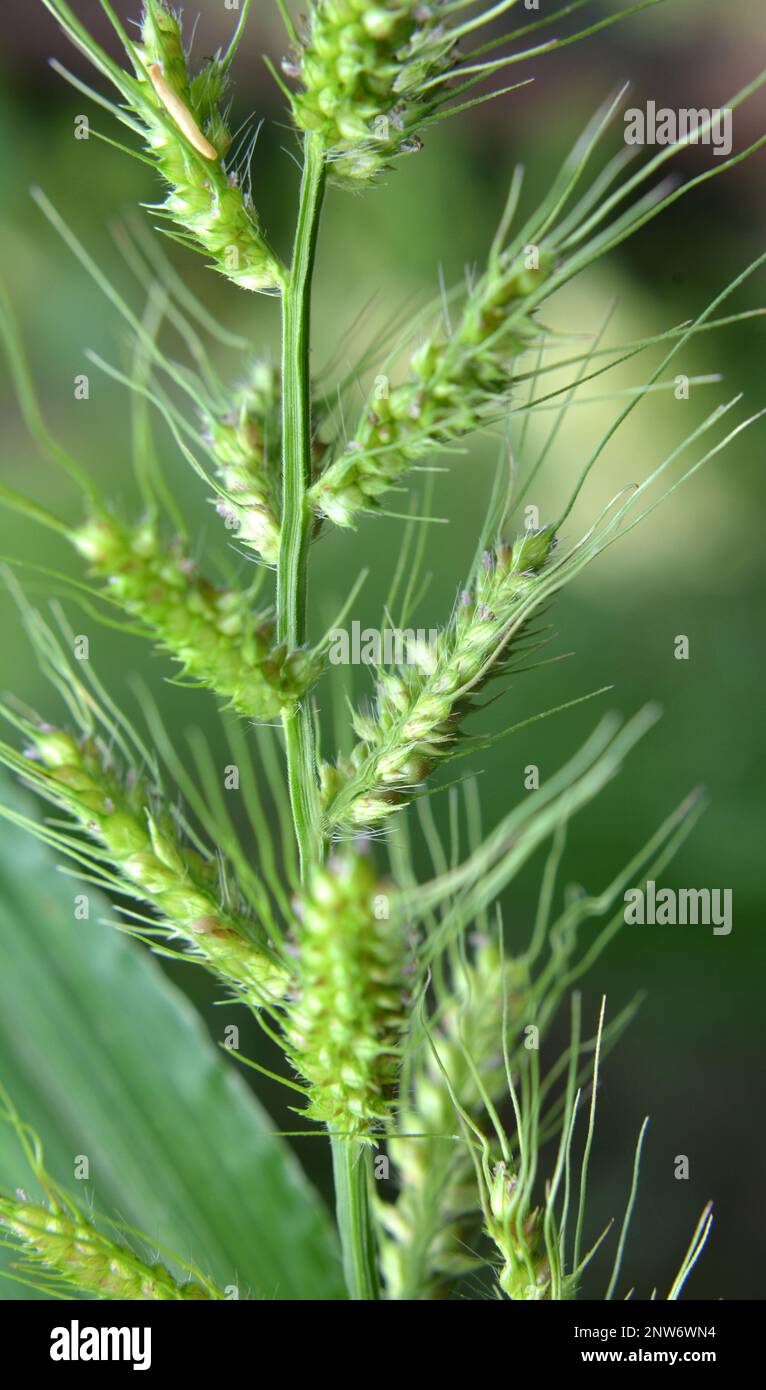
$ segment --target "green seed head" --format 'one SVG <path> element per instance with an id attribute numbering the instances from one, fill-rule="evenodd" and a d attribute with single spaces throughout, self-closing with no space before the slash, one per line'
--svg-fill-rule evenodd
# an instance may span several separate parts
<path id="1" fill-rule="evenodd" d="M 53 1202 L 48 1206 L 23 1199 L 13 1200 L 0 1197 L 0 1224 L 14 1249 L 24 1256 L 27 1263 L 58 1276 L 70 1290 L 88 1293 L 105 1300 L 144 1301 L 148 1300 L 169 1301 L 208 1300 L 225 1297 L 206 1281 L 205 1285 L 192 1280 L 179 1285 L 163 1265 L 146 1263 L 130 1250 L 111 1239 L 74 1209 L 65 1212 Z"/>
<path id="2" fill-rule="evenodd" d="M 412 353 L 407 380 L 392 387 L 384 398 L 375 393 L 368 401 L 352 441 L 331 462 L 313 486 L 309 497 L 316 510 L 338 526 L 352 526 L 360 512 L 377 508 L 381 497 L 418 459 L 495 421 L 509 396 L 514 374 L 514 360 L 538 333 L 531 311 L 525 312 L 524 303 L 550 276 L 554 266 L 553 252 L 542 251 L 537 269 L 527 269 L 520 259 L 493 255 L 483 275 L 468 295 L 460 318 L 451 335 L 444 331 L 428 339 Z"/>
<path id="3" fill-rule="evenodd" d="M 423 90 L 428 79 L 449 71 L 453 58 L 454 43 L 440 23 L 440 11 L 445 8 L 438 0 L 430 9 L 409 0 L 389 4 L 327 0 L 311 0 L 308 33 L 298 54 L 284 63 L 286 74 L 299 77 L 303 88 L 293 98 L 293 114 L 298 127 L 320 137 L 335 183 L 352 188 L 374 181 L 390 164 L 391 158 L 419 149 L 417 129 L 429 110 L 429 98 Z"/>
<path id="4" fill-rule="evenodd" d="M 459 597 L 451 622 L 437 639 L 435 659 L 426 665 L 404 666 L 397 673 L 383 672 L 376 683 L 376 716 L 355 715 L 354 725 L 359 741 L 347 759 L 340 760 L 336 768 L 322 769 L 323 797 L 328 834 L 340 828 L 358 830 L 384 821 L 452 749 L 462 721 L 470 711 L 472 698 L 490 677 L 503 669 L 524 626 L 522 606 L 534 599 L 535 586 L 555 544 L 554 529 L 550 526 L 520 536 L 512 546 L 501 540 L 492 552 L 485 552 L 470 588 Z"/>
<path id="5" fill-rule="evenodd" d="M 194 78 L 190 76 L 179 21 L 162 0 L 145 0 L 139 43 L 124 42 L 135 75 L 117 71 L 113 61 L 86 32 L 62 0 L 45 0 L 72 41 L 87 53 L 95 67 L 114 82 L 122 104 L 107 103 L 119 119 L 127 115 L 131 125 L 141 130 L 151 160 L 168 186 L 167 197 L 153 213 L 174 223 L 179 239 L 208 255 L 213 268 L 234 283 L 252 291 L 280 292 L 284 281 L 285 269 L 264 238 L 249 190 L 249 170 L 246 188 L 241 186 L 239 173 L 222 163 L 232 142 L 223 105 L 229 66 L 219 54 L 209 58 Z"/>
<path id="6" fill-rule="evenodd" d="M 310 1087 L 309 1115 L 341 1133 L 368 1140 L 388 1115 L 405 1017 L 404 973 L 406 953 L 402 928 L 390 920 L 376 917 L 376 901 L 384 890 L 367 858 L 346 850 L 314 870 L 297 904 L 300 994 L 289 1015 L 287 1029 L 294 1060 Z"/>
<path id="7" fill-rule="evenodd" d="M 146 100 L 137 111 L 145 124 L 148 145 L 170 190 L 160 211 L 179 225 L 199 247 L 210 255 L 214 266 L 229 279 L 250 290 L 272 290 L 281 288 L 282 268 L 263 237 L 250 196 L 240 187 L 237 174 L 226 170 L 221 162 L 232 142 L 221 106 L 227 83 L 226 69 L 217 55 L 208 60 L 194 79 L 190 78 L 178 19 L 158 0 L 147 0 L 142 27 L 142 42 L 137 51 L 146 72 Z"/>
<path id="8" fill-rule="evenodd" d="M 272 720 L 295 705 L 320 673 L 321 661 L 302 650 L 289 651 L 274 642 L 274 622 L 271 613 L 254 614 L 250 592 L 216 587 L 196 573 L 196 568 L 179 545 L 166 545 L 153 524 L 145 523 L 132 531 L 105 512 L 94 513 L 73 536 L 76 547 L 89 560 L 93 574 L 108 585 L 109 595 L 147 627 L 161 647 L 182 665 L 183 674 L 209 687 L 245 717 Z"/>
<path id="9" fill-rule="evenodd" d="M 242 908 L 221 901 L 217 864 L 185 846 L 173 817 L 151 809 L 158 796 L 137 776 L 120 777 L 108 753 L 95 738 L 79 742 L 66 734 L 43 725 L 37 732 L 30 727 L 31 743 L 26 753 L 40 769 L 34 784 L 50 801 L 69 812 L 90 840 L 95 840 L 107 851 L 110 863 L 123 882 L 153 907 L 171 935 L 179 940 L 182 949 L 212 970 L 227 986 L 244 995 L 253 1006 L 282 1000 L 290 985 L 288 971 L 271 951 L 259 923 Z"/>
<path id="10" fill-rule="evenodd" d="M 401 1108 L 396 1120 L 399 1136 L 388 1141 L 388 1151 L 401 1183 L 396 1201 L 378 1203 L 378 1214 L 387 1234 L 382 1243 L 382 1260 L 388 1298 L 402 1300 L 435 1295 L 444 1277 L 476 1268 L 475 1233 L 476 1191 L 470 1180 L 474 1168 L 467 1148 L 449 1138 L 457 1124 L 453 1097 L 458 1096 L 465 1112 L 480 1122 L 484 1115 L 487 1097 L 497 1104 L 505 1095 L 507 1083 L 502 1053 L 498 1046 L 498 1020 L 504 1018 L 512 1023 L 521 1016 L 529 976 L 502 951 L 497 938 L 477 935 L 468 954 L 454 966 L 449 979 L 434 987 L 437 995 L 432 1041 L 410 1072 L 408 1094 L 400 1098 Z"/>

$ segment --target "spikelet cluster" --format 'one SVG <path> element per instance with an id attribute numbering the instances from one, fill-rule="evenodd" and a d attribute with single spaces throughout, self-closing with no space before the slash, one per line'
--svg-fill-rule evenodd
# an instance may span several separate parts
<path id="1" fill-rule="evenodd" d="M 388 1116 L 398 1065 L 401 1036 L 406 1023 L 404 983 L 407 947 L 400 926 L 388 919 L 386 887 L 378 882 L 373 865 L 361 854 L 348 850 L 331 858 L 325 866 L 314 868 L 298 902 L 299 995 L 290 1011 L 286 1030 L 293 1059 L 309 1086 L 308 1115 L 336 1132 L 366 1140 Z"/>
<path id="2" fill-rule="evenodd" d="M 268 949 L 259 925 L 222 902 L 216 865 L 181 843 L 178 829 L 170 816 L 158 806 L 144 782 L 134 774 L 121 780 L 97 738 L 76 741 L 71 735 L 47 725 L 36 727 L 26 723 L 31 784 L 51 801 L 67 810 L 91 839 L 102 845 L 119 877 L 154 908 L 189 954 L 203 963 L 225 983 L 256 1005 L 282 998 L 288 986 L 287 971 Z"/>
<path id="3" fill-rule="evenodd" d="M 281 374 L 274 365 L 258 359 L 251 368 L 246 382 L 232 391 L 228 408 L 223 413 L 210 405 L 202 409 L 202 442 L 210 453 L 216 470 L 219 496 L 216 508 L 238 541 L 259 554 L 268 565 L 276 565 L 279 547 L 281 520 L 282 417 Z M 322 411 L 317 407 L 311 449 L 312 475 L 317 477 L 328 445 L 321 439 L 316 417 Z"/>
<path id="4" fill-rule="evenodd" d="M 348 758 L 321 768 L 326 826 L 329 833 L 374 825 L 384 820 L 452 749 L 461 723 L 471 709 L 471 697 L 492 673 L 502 670 L 523 630 L 522 611 L 555 544 L 551 526 L 522 535 L 513 545 L 501 541 L 492 552 L 485 552 L 471 589 L 462 591 L 449 626 L 440 634 L 435 653 L 429 648 L 423 659 L 392 672 L 379 672 L 374 713 L 354 713 L 354 727 L 359 739 Z"/>
<path id="5" fill-rule="evenodd" d="M 202 410 L 203 442 L 213 460 L 218 483 L 217 511 L 240 543 L 255 551 L 268 565 L 277 563 L 281 522 L 282 458 L 282 375 L 269 361 L 259 360 L 254 363 L 244 385 L 234 389 L 228 409 L 220 413 L 211 404 Z M 322 432 L 327 425 L 320 400 L 314 400 L 311 446 L 311 475 L 318 478 L 328 447 Z"/>
<path id="6" fill-rule="evenodd" d="M 270 565 L 276 564 L 280 534 L 281 396 L 279 372 L 270 364 L 260 361 L 255 363 L 247 382 L 234 393 L 228 410 L 223 414 L 205 412 L 203 419 L 205 441 L 214 459 L 222 491 L 217 510 L 239 541 L 255 551 Z"/>
<path id="7" fill-rule="evenodd" d="M 139 43 L 132 43 L 114 19 L 136 76 L 121 70 L 83 28 L 63 0 L 43 0 L 76 45 L 85 50 L 96 67 L 113 82 L 123 97 L 123 105 L 112 108 L 119 119 L 144 136 L 151 160 L 170 189 L 164 201 L 155 211 L 177 227 L 176 238 L 209 255 L 212 266 L 237 285 L 252 291 L 279 291 L 283 282 L 284 269 L 263 235 L 250 192 L 236 170 L 224 162 L 233 142 L 222 107 L 228 83 L 228 63 L 219 53 L 209 58 L 193 78 L 189 73 L 179 20 L 161 0 L 145 0 Z"/>
<path id="8" fill-rule="evenodd" d="M 50 1274 L 73 1295 L 74 1291 L 91 1294 L 102 1300 L 141 1301 L 189 1301 L 223 1299 L 224 1295 L 206 1281 L 204 1286 L 192 1279 L 179 1284 L 162 1264 L 148 1264 L 132 1251 L 108 1237 L 74 1207 L 65 1210 L 54 1199 L 49 1206 L 29 1200 L 20 1194 L 16 1199 L 0 1198 L 0 1227 L 7 1235 L 13 1249 L 23 1256 L 25 1272 Z"/>
<path id="9" fill-rule="evenodd" d="M 310 0 L 308 30 L 300 47 L 282 64 L 287 76 L 299 78 L 303 89 L 293 96 L 293 113 L 297 126 L 321 139 L 334 181 L 354 188 L 372 181 L 390 165 L 391 158 L 421 148 L 417 131 L 433 104 L 422 88 L 429 79 L 449 72 L 454 60 L 455 41 L 443 22 L 450 7 L 442 0 L 426 4 L 418 0 Z"/>
<path id="10" fill-rule="evenodd" d="M 495 1102 L 502 1098 L 506 1084 L 502 1055 L 498 1047 L 498 1020 L 505 1016 L 512 1023 L 519 1013 L 527 980 L 516 965 L 503 957 L 496 941 L 482 936 L 475 939 L 472 957 L 456 966 L 448 990 L 440 990 L 431 1046 L 422 1048 L 397 1119 L 399 1134 L 419 1136 L 390 1138 L 386 1147 L 400 1181 L 396 1201 L 376 1204 L 385 1235 L 381 1249 L 381 1261 L 388 1298 L 398 1300 L 433 1297 L 442 1280 L 467 1272 L 476 1265 L 467 1224 L 476 1220 L 476 1192 L 474 1170 L 466 1147 L 449 1137 L 456 1133 L 455 1096 L 468 1114 L 482 1114 L 483 1102 L 468 1057 L 480 1076 L 485 1093 Z"/>
<path id="11" fill-rule="evenodd" d="M 252 199 L 233 170 L 227 170 L 223 163 L 232 141 L 221 107 L 227 84 L 227 71 L 219 56 L 209 59 L 193 79 L 189 77 L 178 19 L 158 0 L 147 0 L 138 55 L 145 68 L 146 101 L 140 112 L 146 126 L 147 141 L 163 177 L 171 188 L 160 210 L 185 231 L 211 258 L 214 266 L 236 284 L 254 291 L 280 289 L 283 270 L 261 232 Z"/>
<path id="12" fill-rule="evenodd" d="M 338 526 L 352 526 L 359 513 L 379 507 L 379 498 L 416 462 L 431 451 L 457 441 L 502 415 L 512 382 L 514 358 L 531 344 L 539 331 L 531 313 L 524 314 L 525 301 L 546 282 L 553 268 L 553 254 L 536 250 L 529 255 L 537 264 L 528 266 L 524 256 L 494 256 L 486 272 L 470 292 L 460 318 L 451 334 L 442 329 L 428 338 L 411 357 L 406 379 L 390 386 L 386 377 L 378 378 L 353 438 L 314 484 L 309 498 L 317 511 Z"/>
<path id="13" fill-rule="evenodd" d="M 254 613 L 249 591 L 215 586 L 198 574 L 194 563 L 179 544 L 167 546 L 153 521 L 145 521 L 131 530 L 102 509 L 73 534 L 74 544 L 90 565 L 92 574 L 109 585 L 109 596 L 146 626 L 160 646 L 181 663 L 184 675 L 212 689 L 244 717 L 266 720 L 276 719 L 283 710 L 293 708 L 319 673 L 320 663 L 303 650 L 288 651 L 284 644 L 275 644 L 275 623 L 271 613 Z"/>

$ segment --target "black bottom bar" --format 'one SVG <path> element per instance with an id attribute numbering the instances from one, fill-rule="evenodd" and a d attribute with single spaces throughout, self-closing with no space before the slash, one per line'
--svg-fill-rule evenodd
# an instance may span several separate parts
<path id="1" fill-rule="evenodd" d="M 325 1302 L 314 1315 L 303 1305 L 281 1313 L 272 1303 L 151 1304 L 13 1301 L 0 1304 L 0 1320 L 6 1344 L 22 1347 L 26 1372 L 39 1370 L 46 1385 L 75 1374 L 82 1382 L 95 1375 L 150 1374 L 176 1376 L 188 1369 L 197 1380 L 208 1374 L 227 1373 L 233 1366 L 258 1368 L 259 1376 L 270 1367 L 311 1373 L 319 1368 L 336 1315 L 343 1330 L 359 1328 L 360 1307 L 342 1304 L 335 1315 Z M 448 1323 L 442 1323 L 438 1313 L 419 1308 L 416 1338 L 407 1335 L 406 1364 L 414 1372 L 413 1349 L 421 1352 L 423 1373 L 430 1376 L 451 1363 L 457 1345 L 484 1369 L 494 1364 L 510 1373 L 532 1355 L 547 1377 L 553 1369 L 579 1367 L 587 1374 L 627 1366 L 735 1367 L 761 1341 L 763 1317 L 759 1302 L 599 1303 L 513 1305 L 490 1301 L 483 1305 L 480 1341 L 466 1302 L 452 1303 Z M 375 1318 L 382 1326 L 399 1313 L 379 1305 Z M 321 1337 L 314 1330 L 315 1317 L 322 1318 Z"/>

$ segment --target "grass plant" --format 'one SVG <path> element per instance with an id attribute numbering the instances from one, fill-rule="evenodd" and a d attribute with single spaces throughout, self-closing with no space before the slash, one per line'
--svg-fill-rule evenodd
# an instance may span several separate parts
<path id="1" fill-rule="evenodd" d="M 561 862 L 574 817 L 609 784 L 658 717 L 651 706 L 624 721 L 606 714 L 571 760 L 484 831 L 476 778 L 445 766 L 471 756 L 474 768 L 496 739 L 482 731 L 482 699 L 503 699 L 546 640 L 538 622 L 568 584 L 750 424 L 737 396 L 717 405 L 576 534 L 571 513 L 609 442 L 641 402 L 674 384 L 671 370 L 694 337 L 740 318 L 724 306 L 765 258 L 748 267 L 694 318 L 650 340 L 573 348 L 547 327 L 542 312 L 550 298 L 672 205 L 762 146 L 766 136 L 679 186 L 664 175 L 687 139 L 636 163 L 613 137 L 624 95 L 611 96 L 579 138 L 540 206 L 528 209 L 517 169 L 492 243 L 466 281 L 444 291 L 382 350 L 373 386 L 355 417 L 347 382 L 319 383 L 312 374 L 311 288 L 323 203 L 395 176 L 399 157 L 426 159 L 429 128 L 477 101 L 514 94 L 503 73 L 648 7 L 633 4 L 551 40 L 585 0 L 531 21 L 509 0 L 488 7 L 465 0 L 311 0 L 298 27 L 283 6 L 287 55 L 273 73 L 285 94 L 303 162 L 292 257 L 280 258 L 258 214 L 258 149 L 232 140 L 226 92 L 254 18 L 244 0 L 227 48 L 197 64 L 180 18 L 161 0 L 146 0 L 134 33 L 100 0 L 123 54 L 112 58 L 65 0 L 42 1 L 99 76 L 94 99 L 121 128 L 164 196 L 148 210 L 159 228 L 243 291 L 278 299 L 282 317 L 282 364 L 210 323 L 145 227 L 123 232 L 123 251 L 147 303 L 135 312 L 39 189 L 38 205 L 109 299 L 133 339 L 133 374 L 94 358 L 164 423 L 217 511 L 218 530 L 203 556 L 148 447 L 136 459 L 143 511 L 130 517 L 49 433 L 8 293 L 0 301 L 1 332 L 24 418 L 37 443 L 67 474 L 78 497 L 73 518 L 59 517 L 5 484 L 1 500 L 70 542 L 84 563 L 81 580 L 57 578 L 58 592 L 89 615 L 147 639 L 182 682 L 206 687 L 222 705 L 248 826 L 234 825 L 208 751 L 196 740 L 190 760 L 146 696 L 144 729 L 133 725 L 88 663 L 72 660 L 73 634 L 59 605 L 43 617 L 7 577 L 61 709 L 40 716 L 9 699 L 0 760 L 55 813 L 40 820 L 9 807 L 5 816 L 39 837 L 118 904 L 121 927 L 154 950 L 202 966 L 278 1046 L 299 1126 L 326 1135 L 333 1157 L 339 1239 L 349 1299 L 425 1300 L 467 1289 L 513 1301 L 574 1299 L 601 1239 L 614 1242 L 606 1298 L 625 1294 L 621 1273 L 646 1126 L 641 1131 L 620 1234 L 589 1230 L 587 1189 L 600 1071 L 636 1007 L 586 1023 L 577 984 L 622 925 L 624 890 L 658 877 L 705 807 L 693 793 L 612 880 L 593 893 L 561 891 Z M 312 551 L 319 538 L 342 553 L 348 528 L 375 523 L 393 492 L 413 491 L 384 622 L 410 623 L 428 529 L 421 470 L 445 460 L 462 469 L 477 432 L 497 434 L 502 458 L 469 574 L 458 576 L 436 643 L 374 667 L 368 698 L 351 710 L 354 746 L 330 748 L 318 705 L 343 707 L 344 693 L 327 660 L 328 638 L 307 628 Z M 59 1295 L 133 1299 L 224 1298 L 200 1269 L 143 1260 L 128 1234 L 86 1215 L 46 1173 L 38 1141 L 6 1098 L 3 1118 L 15 1128 L 41 1195 L 2 1198 L 0 1224 L 20 1260 L 19 1276 Z M 614 393 L 614 420 L 549 519 L 525 526 L 521 505 L 541 463 L 525 453 L 525 419 L 552 409 L 558 431 L 581 388 L 659 344 L 662 361 L 626 394 Z M 544 855 L 537 915 L 526 946 L 503 926 L 503 893 L 538 850 Z M 678 1298 L 711 1229 L 706 1208 L 667 1297 Z M 213 328 L 238 358 L 228 385 L 219 377 Z M 165 347 L 165 325 L 181 329 L 189 359 L 178 363 Z M 382 1156 L 396 1179 L 383 1193 L 373 1174 Z M 553 1022 L 569 1011 L 569 1039 L 559 1052 Z M 764 73 L 728 102 L 735 109 L 766 81 Z M 505 458 L 511 440 L 519 463 L 510 481 Z M 232 543 L 245 564 L 231 574 Z"/>

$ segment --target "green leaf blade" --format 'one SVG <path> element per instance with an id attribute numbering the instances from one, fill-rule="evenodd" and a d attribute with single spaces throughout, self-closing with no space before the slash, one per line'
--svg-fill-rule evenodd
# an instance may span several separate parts
<path id="1" fill-rule="evenodd" d="M 99 1214 L 143 1231 L 151 1241 L 198 1265 L 222 1286 L 236 1286 L 240 1296 L 316 1301 L 343 1297 L 340 1263 L 329 1217 L 286 1143 L 274 1135 L 269 1118 L 209 1037 L 185 996 L 167 979 L 151 955 L 98 919 L 111 912 L 106 900 L 89 887 L 90 920 L 74 920 L 74 899 L 83 887 L 59 874 L 46 848 L 6 825 L 0 838 L 0 1074 L 21 1114 L 41 1133 L 50 1172 L 86 1207 L 92 1192 Z M 15 1189 L 29 1180 L 13 1130 L 0 1127 L 0 1184 Z M 77 1155 L 88 1157 L 91 1182 L 77 1182 L 73 1172 Z M 19 1298 L 21 1286 L 1 1280 L 0 1298 Z"/>

